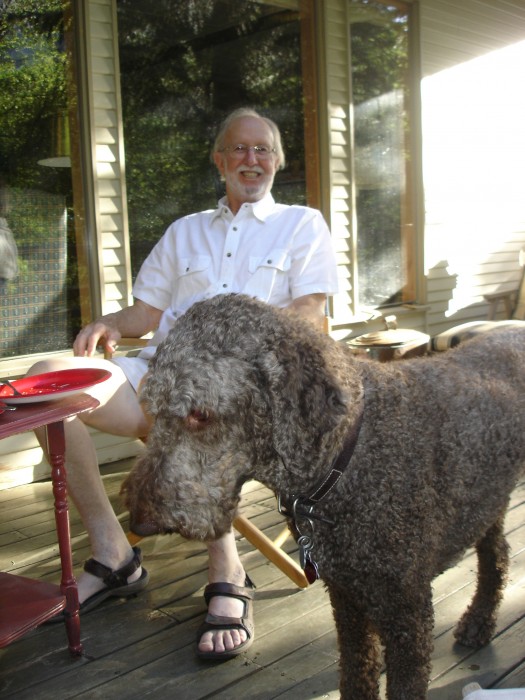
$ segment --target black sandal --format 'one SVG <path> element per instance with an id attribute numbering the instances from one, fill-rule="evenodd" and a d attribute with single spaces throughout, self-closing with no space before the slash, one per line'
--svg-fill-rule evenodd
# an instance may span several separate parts
<path id="1" fill-rule="evenodd" d="M 80 604 L 80 612 L 84 613 L 93 609 L 109 597 L 128 597 L 133 596 L 144 590 L 149 581 L 149 574 L 143 567 L 141 575 L 136 581 L 129 583 L 126 580 L 141 566 L 142 558 L 141 548 L 133 547 L 134 556 L 130 562 L 119 569 L 114 571 L 92 558 L 88 559 L 84 564 L 84 571 L 92 575 L 102 579 L 106 587 L 89 597 L 84 602 Z"/>
<path id="2" fill-rule="evenodd" d="M 225 660 L 233 658 L 245 651 L 251 646 L 254 640 L 253 602 L 255 585 L 246 574 L 245 587 L 223 582 L 214 583 L 207 585 L 204 591 L 204 595 L 207 606 L 213 597 L 218 596 L 230 597 L 244 602 L 244 609 L 242 617 L 238 618 L 215 615 L 207 612 L 204 622 L 199 628 L 197 636 L 197 656 L 202 659 L 215 660 Z M 245 630 L 248 638 L 234 649 L 221 652 L 212 651 L 206 652 L 198 650 L 198 644 L 203 634 L 208 631 L 228 630 L 231 629 Z"/>
<path id="3" fill-rule="evenodd" d="M 135 596 L 145 588 L 149 581 L 149 575 L 146 569 L 142 568 L 141 576 L 135 581 L 128 583 L 127 579 L 141 566 L 142 556 L 140 548 L 133 547 L 134 556 L 130 562 L 119 569 L 114 571 L 93 558 L 86 560 L 83 567 L 86 572 L 103 580 L 106 587 L 86 599 L 79 607 L 79 613 L 85 613 L 91 611 L 109 597 L 126 597 Z M 63 622 L 64 612 L 63 611 L 46 622 L 51 623 Z"/>

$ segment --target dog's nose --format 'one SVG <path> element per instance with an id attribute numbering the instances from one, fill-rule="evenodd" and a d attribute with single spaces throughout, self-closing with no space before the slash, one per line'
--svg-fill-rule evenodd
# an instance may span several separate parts
<path id="1" fill-rule="evenodd" d="M 155 535 L 161 533 L 161 529 L 157 524 L 150 520 L 143 518 L 142 514 L 139 513 L 134 515 L 130 515 L 130 530 L 135 534 L 141 537 L 145 537 Z"/>

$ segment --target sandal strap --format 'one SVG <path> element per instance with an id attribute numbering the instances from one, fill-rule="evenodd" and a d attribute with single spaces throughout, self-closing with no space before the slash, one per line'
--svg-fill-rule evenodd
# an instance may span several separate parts
<path id="1" fill-rule="evenodd" d="M 133 547 L 133 551 L 134 555 L 131 561 L 119 569 L 114 571 L 110 568 L 92 558 L 85 561 L 84 566 L 84 571 L 102 579 L 108 589 L 118 588 L 127 584 L 127 579 L 141 566 L 142 558 L 141 550 L 137 547 Z"/>
<path id="2" fill-rule="evenodd" d="M 249 577 L 246 574 L 245 587 L 238 586 L 234 584 L 223 582 L 211 583 L 206 586 L 204 592 L 204 596 L 207 606 L 213 597 L 218 596 L 230 597 L 244 600 L 246 601 L 253 600 L 254 596 L 254 590 L 255 586 Z"/>

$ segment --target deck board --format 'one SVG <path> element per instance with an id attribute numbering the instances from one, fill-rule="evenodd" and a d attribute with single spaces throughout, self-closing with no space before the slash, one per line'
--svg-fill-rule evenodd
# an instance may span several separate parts
<path id="1" fill-rule="evenodd" d="M 338 656 L 334 623 L 327 593 L 320 582 L 301 591 L 241 537 L 237 544 L 245 567 L 257 585 L 255 609 L 256 641 L 241 657 L 219 665 L 197 660 L 193 646 L 205 610 L 202 592 L 206 582 L 207 554 L 202 543 L 187 541 L 177 535 L 152 537 L 140 543 L 151 578 L 147 591 L 134 599 L 114 599 L 82 619 L 83 658 L 74 660 L 68 655 L 63 625 L 43 626 L 0 652 L 0 697 L 21 700 L 43 700 L 175 697 L 179 700 L 244 698 L 250 700 L 321 698 L 331 700 L 338 698 Z M 454 568 L 437 577 L 434 587 L 435 623 L 432 679 L 427 697 L 432 700 L 460 700 L 462 686 L 475 680 L 485 687 L 525 687 L 525 480 L 515 489 L 506 521 L 512 556 L 510 579 L 501 608 L 495 640 L 487 647 L 474 652 L 454 644 L 452 629 L 474 593 L 476 556 L 470 550 Z M 60 577 L 50 484 L 46 482 L 0 491 L 0 570 L 53 581 Z M 259 484 L 250 484 L 243 496 L 242 511 L 272 538 L 284 527 L 270 492 Z M 119 486 L 131 462 L 125 461 L 104 468 L 104 481 L 112 503 L 125 528 L 128 519 L 119 498 Z M 70 513 L 74 562 L 77 570 L 90 555 L 88 539 L 74 507 Z M 295 556 L 295 545 L 290 538 L 284 547 Z"/>

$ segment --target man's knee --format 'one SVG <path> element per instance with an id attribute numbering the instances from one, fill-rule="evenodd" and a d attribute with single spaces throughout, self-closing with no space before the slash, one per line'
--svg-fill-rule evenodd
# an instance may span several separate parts
<path id="1" fill-rule="evenodd" d="M 74 368 L 79 366 L 86 367 L 87 365 L 82 362 L 78 362 L 79 358 L 71 357 L 64 357 L 62 358 L 50 358 L 38 361 L 27 371 L 27 376 L 32 376 L 38 374 L 43 374 L 45 373 Z M 93 362 L 92 365 L 97 366 L 96 362 Z"/>
<path id="2" fill-rule="evenodd" d="M 32 376 L 37 374 L 41 374 L 53 371 L 56 371 L 64 368 L 64 364 L 62 360 L 42 360 L 37 362 L 31 366 L 27 373 L 28 376 Z"/>

